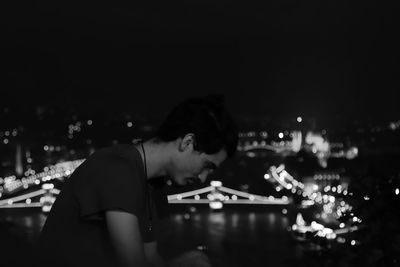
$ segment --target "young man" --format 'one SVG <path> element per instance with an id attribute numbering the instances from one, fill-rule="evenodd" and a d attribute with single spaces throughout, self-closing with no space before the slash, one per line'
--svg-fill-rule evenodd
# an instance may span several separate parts
<path id="1" fill-rule="evenodd" d="M 208 175 L 212 172 L 227 158 L 232 156 L 236 150 L 238 134 L 235 124 L 224 107 L 221 97 L 210 96 L 202 98 L 194 98 L 185 101 L 174 108 L 160 127 L 153 138 L 135 145 L 118 145 L 98 150 L 79 166 L 65 183 L 60 194 L 55 202 L 43 228 L 39 243 L 40 253 L 46 256 L 41 259 L 41 266 L 119 266 L 123 267 L 172 266 L 211 266 L 207 256 L 199 251 L 189 251 L 167 263 L 160 256 L 157 249 L 157 235 L 159 220 L 166 215 L 167 198 L 153 182 L 165 177 L 178 186 L 194 182 L 198 180 L 204 183 Z"/>

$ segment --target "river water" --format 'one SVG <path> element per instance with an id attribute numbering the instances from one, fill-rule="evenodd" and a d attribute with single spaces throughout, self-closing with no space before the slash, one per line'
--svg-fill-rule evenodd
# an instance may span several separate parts
<path id="1" fill-rule="evenodd" d="M 205 205 L 201 206 L 185 206 L 177 204 L 171 208 L 170 220 L 164 224 L 159 241 L 159 249 L 161 254 L 168 259 L 186 250 L 195 248 L 204 245 L 214 267 L 251 266 L 273 266 L 278 267 L 298 265 L 305 260 L 305 245 L 295 241 L 288 230 L 292 223 L 293 212 L 290 207 L 268 206 L 254 206 L 250 205 L 234 206 L 225 205 L 222 210 L 212 210 Z M 33 254 L 32 248 L 46 219 L 46 214 L 35 208 L 30 209 L 6 209 L 0 210 L 1 236 L 1 248 L 2 261 L 0 266 L 29 266 L 29 258 L 38 256 Z"/>

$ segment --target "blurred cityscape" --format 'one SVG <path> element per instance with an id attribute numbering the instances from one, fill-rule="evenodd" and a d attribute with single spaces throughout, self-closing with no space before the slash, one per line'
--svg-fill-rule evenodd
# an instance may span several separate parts
<path id="1" fill-rule="evenodd" d="M 283 231 L 306 253 L 296 265 L 304 266 L 398 266 L 400 258 L 400 212 L 400 120 L 374 121 L 336 118 L 336 123 L 329 124 L 299 115 L 278 121 L 266 118 L 252 119 L 240 118 L 239 144 L 236 156 L 222 165 L 212 176 L 208 185 L 192 185 L 178 189 L 168 185 L 169 199 L 171 205 L 179 206 L 176 214 L 187 220 L 201 213 L 201 207 L 207 207 L 211 210 L 241 210 L 244 204 L 260 213 L 273 211 L 287 220 Z M 120 143 L 132 143 L 138 139 L 146 139 L 152 135 L 160 121 L 126 113 L 114 114 L 81 112 L 76 110 L 61 110 L 44 106 L 22 111 L 4 107 L 0 115 L 1 126 L 0 133 L 0 232 L 10 234 L 10 226 L 15 218 L 7 214 L 13 209 L 32 214 L 42 214 L 37 225 L 32 232 L 22 237 L 30 242 L 34 241 L 63 183 L 80 163 L 93 152 L 102 147 Z M 1 240 L 1 248 L 7 249 L 6 241 Z M 243 216 L 248 210 L 242 210 L 239 216 Z"/>

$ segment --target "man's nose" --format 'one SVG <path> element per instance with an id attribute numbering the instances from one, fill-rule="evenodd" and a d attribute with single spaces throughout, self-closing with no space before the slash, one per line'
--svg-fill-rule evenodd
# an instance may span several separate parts
<path id="1" fill-rule="evenodd" d="M 205 183 L 206 180 L 209 174 L 209 171 L 207 170 L 205 170 L 201 172 L 198 176 L 198 178 L 202 181 L 200 182 Z"/>

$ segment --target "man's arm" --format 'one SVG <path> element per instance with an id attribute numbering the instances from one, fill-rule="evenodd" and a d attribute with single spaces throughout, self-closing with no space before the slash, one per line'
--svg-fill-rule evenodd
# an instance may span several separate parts
<path id="1" fill-rule="evenodd" d="M 201 267 L 210 267 L 211 265 L 207 256 L 202 252 L 196 250 L 187 252 L 180 255 L 170 261 L 166 264 L 159 254 L 157 248 L 157 242 L 143 243 L 140 232 L 138 218 L 133 214 L 123 211 L 112 210 L 114 211 L 106 211 L 106 221 L 111 241 L 122 267 L 182 267 L 186 266 Z"/>
<path id="2" fill-rule="evenodd" d="M 148 261 L 141 235 L 137 216 L 124 211 L 115 210 L 106 211 L 106 221 L 111 241 L 117 255 L 122 267 L 153 267 L 154 265 Z"/>
<path id="3" fill-rule="evenodd" d="M 167 265 L 163 258 L 160 255 L 157 248 L 157 242 L 150 242 L 144 244 L 145 255 L 147 260 L 152 264 L 157 267 L 167 267 Z"/>

